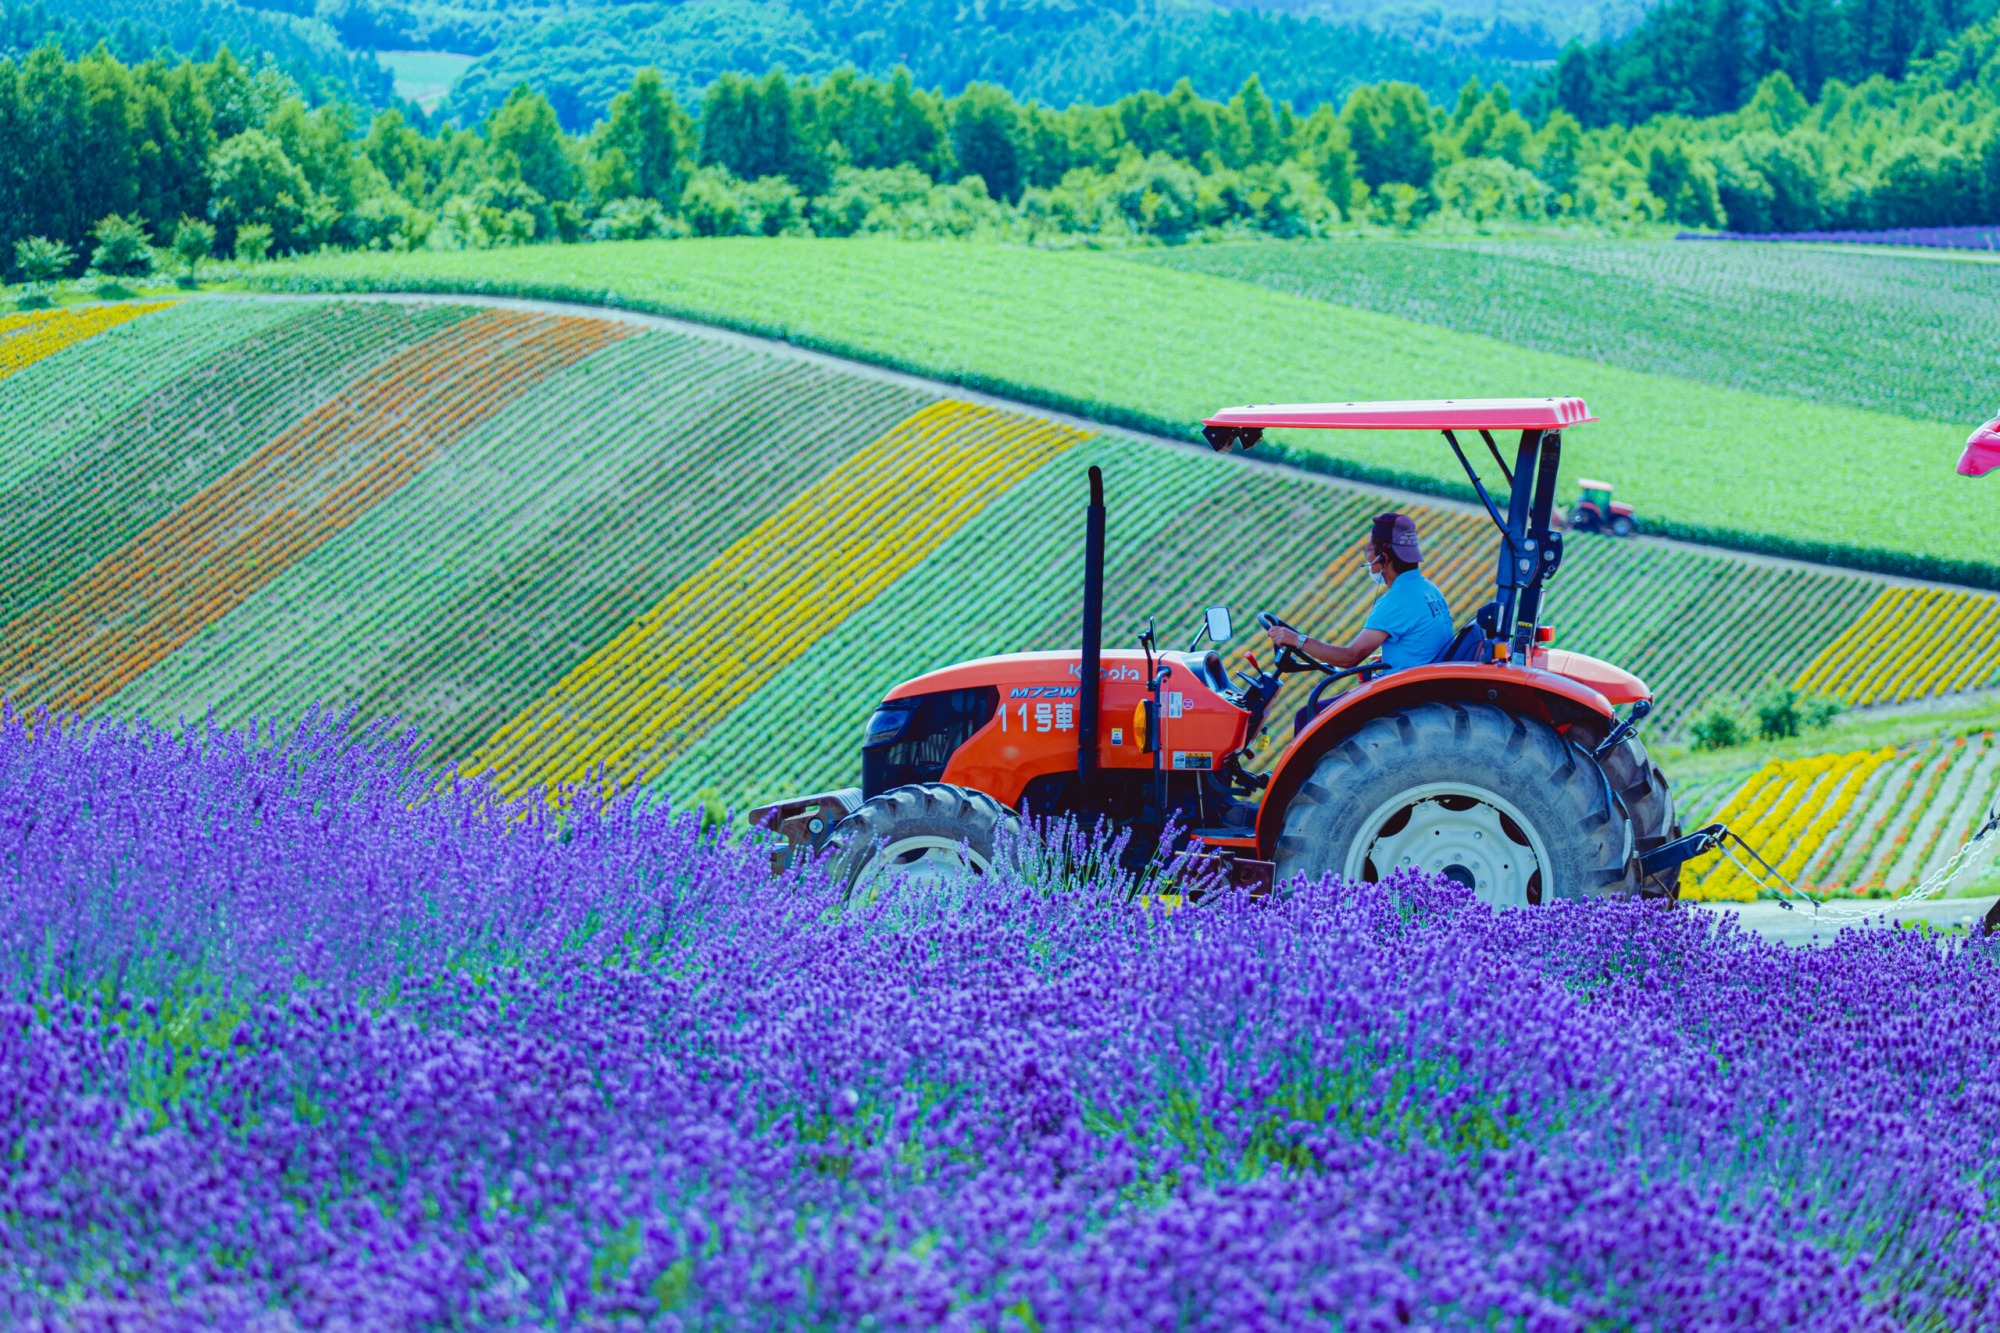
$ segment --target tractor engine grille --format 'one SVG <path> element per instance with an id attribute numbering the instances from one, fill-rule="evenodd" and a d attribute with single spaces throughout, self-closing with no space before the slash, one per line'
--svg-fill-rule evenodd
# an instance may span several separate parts
<path id="1" fill-rule="evenodd" d="M 864 735 L 862 753 L 862 788 L 864 800 L 901 785 L 939 781 L 954 751 L 991 720 L 998 706 L 998 688 L 988 687 L 946 691 L 886 702 L 871 716 Z"/>

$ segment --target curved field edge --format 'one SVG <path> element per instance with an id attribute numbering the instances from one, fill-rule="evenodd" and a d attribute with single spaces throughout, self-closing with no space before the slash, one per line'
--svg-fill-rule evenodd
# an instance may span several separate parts
<path id="1" fill-rule="evenodd" d="M 1186 377 L 1213 375 L 1210 359 L 1263 323 L 1283 332 L 1261 334 L 1273 358 L 1295 356 L 1296 342 L 1317 322 L 1334 341 L 1398 344 L 1400 366 L 1435 351 L 1445 362 L 1476 361 L 1477 377 L 1516 373 L 1511 367 L 1544 362 L 1566 392 L 1591 385 L 1635 401 L 1621 421 L 1668 419 L 1662 438 L 1688 455 L 1655 464 L 1655 484 L 1689 485 L 1728 504 L 1757 487 L 1801 493 L 1797 472 L 1840 459 L 1863 477 L 1936 456 L 1937 475 L 1902 469 L 1961 520 L 1949 525 L 1958 549 L 1898 550 L 1851 539 L 1857 523 L 1880 523 L 1871 488 L 1857 484 L 1843 509 L 1824 486 L 1804 511 L 1819 532 L 1767 531 L 1650 504 L 1643 513 L 1649 531 L 1707 545 L 2000 590 L 2000 564 L 1962 554 L 1986 548 L 1971 498 L 1948 489 L 1956 443 L 1942 426 L 1849 408 L 1810 404 L 1619 369 L 1234 282 L 1100 257 L 894 243 L 894 249 L 851 242 L 815 242 L 765 249 L 730 270 L 743 250 L 679 242 L 634 242 L 563 251 L 466 252 L 413 257 L 337 256 L 301 261 L 244 280 L 250 291 L 465 294 L 574 302 L 683 319 L 774 340 L 1114 426 L 1188 440 L 1200 413 L 1227 402 L 1258 398 L 1261 385 L 1242 381 L 1178 415 L 1054 383 L 1057 372 L 1000 374 L 982 367 L 993 357 L 1016 355 L 996 344 L 1034 341 L 1028 330 L 983 317 L 979 344 L 907 346 L 928 336 L 887 308 L 863 309 L 870 252 L 904 259 L 893 278 L 934 306 L 941 252 L 1006 288 L 994 264 L 1071 265 L 1059 272 L 1123 293 L 1120 283 L 1160 280 L 1162 305 L 1122 333 L 1136 336 L 1155 324 L 1187 332 L 1188 353 L 1205 363 Z M 1249 454 L 1311 471 L 1466 501 L 1475 498 L 1440 447 L 1426 472 L 1337 456 L 1279 439 Z M 1618 470 L 1616 458 L 1645 452 L 1583 434 L 1570 444 L 1572 480 L 1583 469 Z M 1034 308 L 1028 280 L 1058 271 L 1041 266 L 1006 294 L 1022 317 L 1070 334 L 1069 308 Z M 1785 451 L 1765 478 L 1710 474 L 1708 465 L 1761 448 Z M 1065 349 L 1064 370 L 1131 339 L 1100 329 L 1102 344 Z M 1889 439 L 1895 447 L 1875 458 L 1858 457 L 1837 442 L 1855 438 Z M 1801 432 L 1826 442 L 1824 457 L 1793 444 Z M 805 283 L 831 289 L 838 279 L 839 301 L 818 299 Z M 1086 309 L 1098 293 L 1078 288 L 1075 309 Z M 1761 419 L 1773 441 L 1760 444 L 1754 430 Z M 1126 382 L 1098 366 L 1108 386 Z M 1301 371 L 1284 384 L 1314 379 Z"/>

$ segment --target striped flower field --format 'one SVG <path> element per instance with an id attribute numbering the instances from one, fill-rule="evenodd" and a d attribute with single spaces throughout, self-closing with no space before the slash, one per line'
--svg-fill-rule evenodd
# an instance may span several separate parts
<path id="1" fill-rule="evenodd" d="M 1834 897 L 1891 895 L 1907 891 L 1938 871 L 1984 822 L 2000 789 L 2000 746 L 1992 732 L 1899 747 L 1831 754 L 1767 763 L 1739 785 L 1684 792 L 1682 807 L 1689 827 L 1716 820 L 1728 823 L 1801 890 Z M 1757 896 L 1756 882 L 1729 860 L 1713 855 L 1695 863 L 1683 883 L 1683 895 L 1694 899 L 1748 901 Z"/>
<path id="2" fill-rule="evenodd" d="M 1370 598 L 1357 544 L 1369 516 L 1397 503 L 1363 488 L 957 400 L 941 390 L 816 359 L 624 321 L 439 303 L 204 298 L 9 316 L 0 329 L 0 689 L 14 704 L 162 720 L 296 718 L 318 704 L 402 719 L 440 760 L 522 790 L 590 775 L 734 804 L 854 778 L 856 733 L 871 704 L 896 681 L 956 659 L 1076 640 L 1083 473 L 1102 466 L 1110 491 L 1107 640 L 1121 643 L 1148 614 L 1180 639 L 1206 602 L 1230 602 L 1241 626 L 1266 607 L 1326 638 L 1357 630 Z M 1661 698 L 1649 732 L 1671 738 L 1710 696 L 1790 683 L 1865 706 L 1987 685 L 2000 669 L 2000 606 L 1993 597 L 1682 547 L 1575 537 L 1546 607 L 1560 646 L 1611 658 L 1647 678 Z M 1496 543 L 1483 518 L 1446 505 L 1402 503 L 1424 532 L 1430 572 L 1463 620 L 1488 596 Z M 1884 789 L 1901 758 L 1748 796 L 1740 818 L 1839 820 Z M 1890 882 L 1920 853 L 1801 870 Z"/>

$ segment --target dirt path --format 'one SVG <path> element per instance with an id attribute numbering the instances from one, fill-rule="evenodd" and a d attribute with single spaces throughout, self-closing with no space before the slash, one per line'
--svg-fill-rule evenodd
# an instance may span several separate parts
<path id="1" fill-rule="evenodd" d="M 1742 927 L 1771 941 L 1800 947 L 1830 944 L 1843 928 L 1867 931 L 1882 931 L 1908 923 L 1922 923 L 1939 930 L 1962 928 L 1972 931 L 1982 930 L 1983 918 L 1998 900 L 1990 896 L 1974 898 L 1951 898 L 1914 903 L 1892 910 L 1885 915 L 1858 925 L 1815 919 L 1809 908 L 1786 909 L 1780 902 L 1698 904 L 1697 910 L 1732 915 Z"/>

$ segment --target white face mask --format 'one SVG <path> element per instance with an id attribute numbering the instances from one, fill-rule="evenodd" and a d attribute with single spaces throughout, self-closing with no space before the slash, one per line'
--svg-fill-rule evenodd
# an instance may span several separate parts
<path id="1" fill-rule="evenodd" d="M 1377 567 L 1375 562 L 1371 560 L 1367 566 L 1368 572 L 1372 583 L 1378 587 L 1386 585 L 1386 580 L 1383 574 Z"/>

